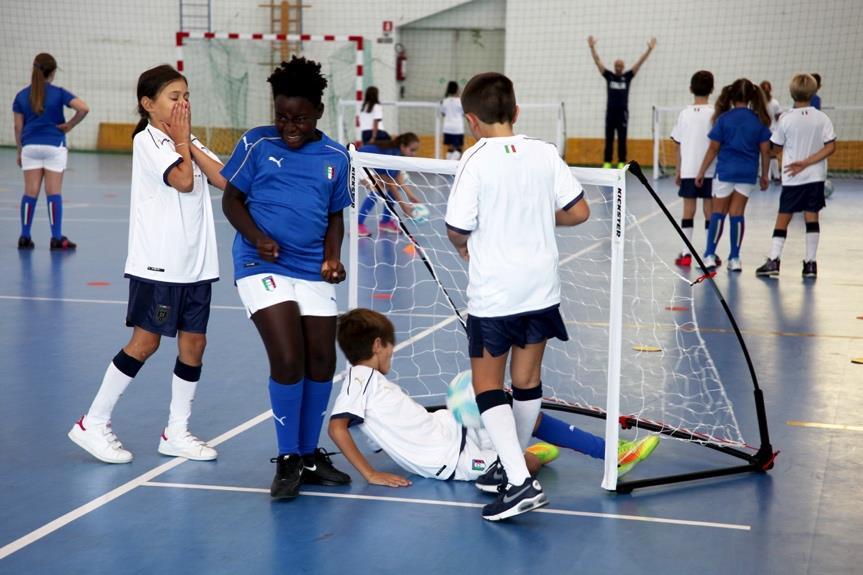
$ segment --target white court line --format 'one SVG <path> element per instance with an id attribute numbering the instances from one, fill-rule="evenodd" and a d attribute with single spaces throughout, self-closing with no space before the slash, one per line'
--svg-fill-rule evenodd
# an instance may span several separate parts
<path id="1" fill-rule="evenodd" d="M 8 544 L 0 548 L 0 560 L 48 535 L 81 517 L 138 487 L 188 460 L 177 458 L 143 474 L 121 486 L 91 501 Z M 209 443 L 215 446 L 271 417 L 271 411 L 269 410 L 230 430 Z M 458 317 L 453 315 L 448 318 L 431 326 L 395 347 L 395 352 L 456 321 Z M 598 516 L 602 514 L 588 514 L 584 512 L 570 512 L 562 510 L 537 510 L 541 512 L 570 515 Z M 601 245 L 605 240 L 601 240 L 569 257 L 566 261 Z M 48 298 L 31 298 L 37 301 L 44 299 L 51 301 L 74 301 Z M 14 296 L 0 296 L 0 299 L 27 299 Z M 661 212 L 657 211 L 644 217 L 640 222 L 650 218 Z M 649 519 L 632 516 L 632 520 L 650 521 Z M 749 530 L 749 526 L 726 527 L 730 528 Z M 342 379 L 343 373 L 334 378 L 334 383 Z M 82 300 L 88 303 L 99 300 Z M 435 502 L 440 505 L 448 502 Z M 112 303 L 110 299 L 102 301 Z M 685 524 L 698 524 L 690 522 Z M 714 524 L 720 526 L 724 524 Z"/>
<path id="2" fill-rule="evenodd" d="M 128 224 L 130 218 L 84 218 L 68 217 L 64 215 L 63 220 L 64 223 L 72 222 L 75 223 L 124 223 Z M 0 216 L 0 221 L 11 221 L 20 222 L 20 217 Z M 39 222 L 47 222 L 49 218 L 42 216 L 35 216 L 32 221 Z M 228 220 L 219 219 L 215 219 L 214 224 L 228 224 Z"/>
<path id="3" fill-rule="evenodd" d="M 98 497 L 0 548 L 0 560 L 46 536 L 151 480 L 187 461 L 183 458 L 176 458 L 137 477 L 107 493 Z M 272 417 L 272 410 L 267 410 L 208 442 L 212 446 L 216 446 L 265 421 Z M 456 316 L 451 316 L 446 319 L 417 334 L 394 348 L 397 351 L 421 339 L 456 320 Z M 334 384 L 338 382 L 344 377 L 344 373 L 334 376 Z"/>
<path id="4" fill-rule="evenodd" d="M 548 508 L 542 508 L 535 512 L 556 515 L 571 516 L 677 525 L 693 527 L 702 527 L 746 531 L 751 531 L 751 525 L 733 524 L 654 517 L 577 511 Z M 466 508 L 482 508 L 483 504 L 452 501 L 368 495 L 300 491 L 301 495 L 306 496 L 397 503 Z M 187 489 L 269 494 L 269 489 L 211 485 L 156 482 L 149 481 L 141 484 L 146 487 Z"/>

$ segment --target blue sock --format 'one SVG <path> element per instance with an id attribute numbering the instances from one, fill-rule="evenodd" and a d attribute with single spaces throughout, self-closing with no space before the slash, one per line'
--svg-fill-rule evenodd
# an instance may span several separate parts
<path id="1" fill-rule="evenodd" d="M 367 196 L 361 205 L 359 210 L 358 221 L 360 225 L 364 224 L 365 220 L 368 216 L 369 212 L 374 208 L 375 204 L 375 199 L 371 196 Z"/>
<path id="2" fill-rule="evenodd" d="M 743 239 L 745 226 L 744 221 L 744 216 L 731 216 L 729 220 L 730 224 L 730 241 L 731 245 L 729 259 L 739 258 L 740 249 Z"/>
<path id="3" fill-rule="evenodd" d="M 707 246 L 704 255 L 706 257 L 711 255 L 715 255 L 716 247 L 721 236 L 724 223 L 725 215 L 715 211 L 711 216 L 707 236 Z"/>
<path id="4" fill-rule="evenodd" d="M 318 382 L 305 378 L 302 383 L 303 390 L 302 404 L 299 431 L 299 454 L 304 455 L 313 453 L 318 446 L 319 437 L 324 420 L 332 388 L 333 381 Z"/>
<path id="5" fill-rule="evenodd" d="M 559 419 L 553 417 L 543 411 L 538 428 L 532 434 L 539 439 L 556 446 L 572 449 L 598 459 L 604 459 L 605 443 L 604 439 L 579 429 Z"/>
<path id="6" fill-rule="evenodd" d="M 299 436 L 303 389 L 302 381 L 293 384 L 283 385 L 269 378 L 269 392 L 275 423 L 279 455 L 294 454 L 299 454 Z"/>
<path id="7" fill-rule="evenodd" d="M 51 230 L 52 238 L 59 239 L 62 237 L 62 196 L 58 194 L 47 196 L 49 220 Z"/>
<path id="8" fill-rule="evenodd" d="M 31 238 L 31 228 L 36 205 L 37 203 L 37 199 L 23 194 L 20 206 L 21 230 L 22 228 L 21 235 L 26 238 Z"/>

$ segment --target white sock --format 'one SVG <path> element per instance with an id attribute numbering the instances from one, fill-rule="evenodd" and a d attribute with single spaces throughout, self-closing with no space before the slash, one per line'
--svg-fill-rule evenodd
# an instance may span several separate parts
<path id="1" fill-rule="evenodd" d="M 453 152 L 452 153 L 452 159 L 455 160 L 459 160 L 461 156 L 461 152 L 457 150 Z"/>
<path id="2" fill-rule="evenodd" d="M 529 400 L 514 400 L 512 408 L 513 414 L 516 426 L 516 430 L 521 450 L 524 451 L 527 447 L 532 436 L 541 407 L 542 398 Z"/>
<path id="3" fill-rule="evenodd" d="M 172 380 L 172 396 L 168 424 L 168 429 L 181 432 L 187 430 L 189 421 L 191 414 L 191 406 L 194 399 L 198 382 L 193 382 L 187 381 L 174 374 Z"/>
<path id="4" fill-rule="evenodd" d="M 106 424 L 110 421 L 113 410 L 117 402 L 133 379 L 122 372 L 116 367 L 112 361 L 109 365 L 106 371 L 99 389 L 93 401 L 85 418 L 84 427 L 86 428 L 88 423 L 95 425 L 102 425 Z"/>
<path id="5" fill-rule="evenodd" d="M 692 243 L 693 237 L 693 227 L 683 227 L 682 229 L 687 239 Z M 684 245 L 683 249 L 681 253 L 683 255 L 690 255 L 690 250 Z"/>
<path id="6" fill-rule="evenodd" d="M 786 237 L 777 236 L 773 236 L 772 241 L 772 246 L 771 251 L 769 257 L 771 259 L 779 259 L 783 250 L 784 244 L 786 240 Z M 808 239 L 808 233 L 807 236 Z"/>
<path id="7" fill-rule="evenodd" d="M 814 233 L 810 232 L 805 234 L 805 261 L 810 262 L 815 261 L 819 241 L 820 237 L 820 233 Z"/>
<path id="8" fill-rule="evenodd" d="M 489 435 L 507 474 L 508 482 L 514 485 L 522 485 L 530 476 L 519 442 L 512 410 L 509 405 L 497 405 L 480 414 L 483 424 Z"/>

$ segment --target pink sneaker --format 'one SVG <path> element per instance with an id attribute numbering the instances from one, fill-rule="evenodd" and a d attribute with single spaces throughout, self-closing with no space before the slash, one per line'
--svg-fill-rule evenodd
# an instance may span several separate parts
<path id="1" fill-rule="evenodd" d="M 367 227 L 363 224 L 359 224 L 358 227 L 358 237 L 362 238 L 363 237 L 371 237 L 371 234 Z"/>
<path id="2" fill-rule="evenodd" d="M 379 223 L 378 228 L 379 232 L 385 232 L 398 234 L 400 231 L 399 227 L 394 220 L 390 220 L 386 222 Z"/>

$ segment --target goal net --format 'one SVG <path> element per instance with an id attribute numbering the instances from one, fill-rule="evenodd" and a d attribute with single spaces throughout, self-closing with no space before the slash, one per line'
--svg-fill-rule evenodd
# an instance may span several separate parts
<path id="1" fill-rule="evenodd" d="M 444 153 L 442 145 L 443 141 L 441 107 L 440 101 L 381 101 L 384 112 L 384 124 L 391 135 L 409 132 L 417 134 L 421 140 L 420 156 L 440 159 Z M 520 112 L 518 120 L 514 127 L 516 133 L 528 135 L 555 144 L 562 157 L 566 150 L 566 124 L 565 111 L 563 102 L 519 103 Z M 351 142 L 360 140 L 355 121 L 356 100 L 341 100 L 338 109 L 338 141 L 346 145 Z M 472 144 L 473 140 L 465 124 L 466 147 Z"/>
<path id="2" fill-rule="evenodd" d="M 569 342 L 550 340 L 544 359 L 542 378 L 546 404 L 605 418 L 606 460 L 603 488 L 618 491 L 616 453 L 620 421 L 642 434 L 648 429 L 725 450 L 744 453 L 743 458 L 754 457 L 735 414 L 734 402 L 743 402 L 751 417 L 751 387 L 737 387 L 732 394 L 724 385 L 699 326 L 699 311 L 715 314 L 719 306 L 705 283 L 693 283 L 701 272 L 683 275 L 654 250 L 653 239 L 669 232 L 672 225 L 639 181 L 625 170 L 572 168 L 584 188 L 592 210 L 589 221 L 575 228 L 557 228 L 562 288 L 561 308 L 570 336 Z M 353 153 L 355 192 L 358 205 L 368 196 L 380 197 L 383 190 L 376 169 L 402 170 L 407 185 L 429 209 L 429 220 L 418 222 L 404 216 L 397 206 L 380 201 L 365 223 L 373 237 L 358 238 L 356 212 L 351 222 L 350 306 L 368 307 L 389 315 L 396 327 L 399 349 L 392 364 L 396 380 L 416 398 L 442 398 L 452 377 L 469 366 L 464 326 L 468 267 L 449 243 L 443 217 L 457 162 Z M 378 227 L 376 222 L 385 213 L 403 226 L 399 235 Z"/>
<path id="3" fill-rule="evenodd" d="M 859 142 L 863 137 L 863 105 L 859 106 L 826 106 L 821 109 L 832 121 L 837 138 L 836 151 L 828 160 L 828 175 L 835 178 L 850 177 L 859 177 L 863 175 L 863 165 L 860 161 L 860 151 Z M 674 175 L 678 145 L 670 138 L 679 113 L 683 110 L 683 106 L 652 106 L 652 156 L 653 160 L 652 175 L 654 179 Z M 784 106 L 783 111 L 789 109 Z"/>
<path id="4" fill-rule="evenodd" d="M 273 124 L 271 87 L 267 79 L 282 61 L 290 60 L 292 55 L 302 56 L 320 63 L 328 84 L 324 94 L 324 113 L 318 124 L 319 129 L 334 136 L 338 131 L 338 102 L 351 99 L 353 108 L 350 116 L 353 121 L 357 97 L 362 88 L 362 39 L 357 37 L 261 34 L 223 34 L 182 32 L 177 35 L 178 57 L 177 67 L 182 71 L 195 91 L 193 99 L 193 128 L 216 153 L 228 154 L 242 133 L 253 126 Z"/>

